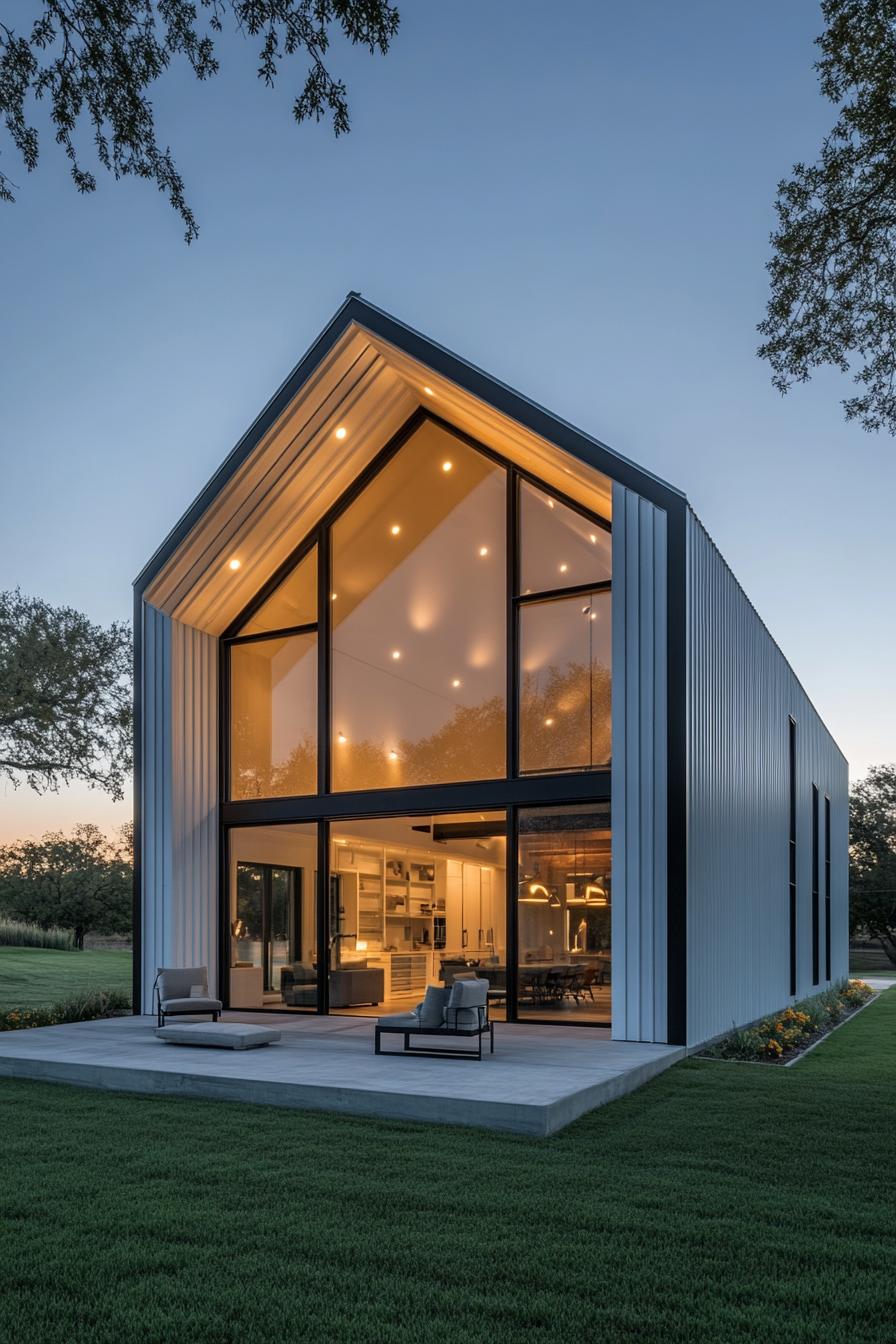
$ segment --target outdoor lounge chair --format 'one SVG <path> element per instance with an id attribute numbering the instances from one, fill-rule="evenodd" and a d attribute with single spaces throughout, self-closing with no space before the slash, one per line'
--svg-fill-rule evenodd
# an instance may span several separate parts
<path id="1" fill-rule="evenodd" d="M 494 1054 L 494 1028 L 488 1014 L 488 998 L 489 982 L 484 979 L 457 980 L 450 988 L 431 985 L 427 988 L 425 1000 L 411 1012 L 386 1016 L 379 1019 L 375 1029 L 375 1054 L 381 1054 L 381 1035 L 396 1034 L 404 1037 L 404 1050 L 385 1052 L 398 1056 L 403 1054 L 440 1058 L 482 1059 L 482 1036 L 489 1035 L 490 1053 Z M 434 1043 L 439 1038 L 476 1038 L 478 1050 L 446 1048 Z M 432 1038 L 425 1047 L 415 1047 L 410 1044 L 412 1035 Z"/>
<path id="2" fill-rule="evenodd" d="M 205 966 L 189 968 L 159 968 L 154 985 L 159 1027 L 164 1027 L 166 1016 L 185 1015 L 211 1015 L 216 1022 L 223 1008 L 221 1001 L 211 996 L 208 985 L 208 970 Z"/>

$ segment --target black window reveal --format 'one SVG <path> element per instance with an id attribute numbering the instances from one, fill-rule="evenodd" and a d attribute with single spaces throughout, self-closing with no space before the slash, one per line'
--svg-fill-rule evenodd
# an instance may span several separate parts
<path id="1" fill-rule="evenodd" d="M 828 982 L 831 978 L 831 798 L 826 795 L 824 800 L 825 826 L 824 857 L 824 914 L 825 936 L 825 977 Z"/>
<path id="2" fill-rule="evenodd" d="M 814 783 L 812 789 L 812 983 L 817 986 L 820 976 L 820 914 L 819 891 L 819 790 Z"/>
<path id="3" fill-rule="evenodd" d="M 797 923 L 797 860 L 796 837 L 796 724 L 792 716 L 789 721 L 788 781 L 789 787 L 789 958 L 790 996 L 796 995 L 797 987 L 796 927 Z"/>

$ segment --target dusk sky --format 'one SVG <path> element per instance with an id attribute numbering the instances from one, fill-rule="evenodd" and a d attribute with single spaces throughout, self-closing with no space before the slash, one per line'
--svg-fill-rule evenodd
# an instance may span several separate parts
<path id="1" fill-rule="evenodd" d="M 79 608 L 97 621 L 128 620 L 134 575 L 352 288 L 684 490 L 859 776 L 873 763 L 896 759 L 894 603 L 896 460 L 893 441 L 845 424 L 840 404 L 850 380 L 826 374 L 782 400 L 755 354 L 776 183 L 798 159 L 813 159 L 836 111 L 819 97 L 813 64 L 821 11 L 814 1 L 535 4 L 532 0 L 399 0 L 402 29 L 385 59 L 334 47 L 331 62 L 348 83 L 354 130 L 337 141 L 325 125 L 295 127 L 289 108 L 304 67 L 288 68 L 273 94 L 255 79 L 256 49 L 233 36 L 221 40 L 222 75 L 203 86 L 180 67 L 163 79 L 155 95 L 163 143 L 170 142 L 202 230 L 189 248 L 175 213 L 149 184 L 100 177 L 96 195 L 78 197 L 53 139 L 45 136 L 39 170 L 28 177 L 4 140 L 2 167 L 21 188 L 17 205 L 0 205 L 1 585 Z M 0 784 L 0 841 L 90 819 L 111 827 L 130 810 L 83 788 L 43 797 Z"/>

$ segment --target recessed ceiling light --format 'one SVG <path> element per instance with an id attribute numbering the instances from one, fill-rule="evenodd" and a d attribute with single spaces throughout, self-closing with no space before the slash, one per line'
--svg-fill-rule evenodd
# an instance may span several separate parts
<path id="1" fill-rule="evenodd" d="M 232 571 L 237 571 L 241 566 L 241 562 L 238 558 L 234 558 L 229 561 L 229 569 Z"/>
<path id="2" fill-rule="evenodd" d="M 392 650 L 391 657 L 394 660 L 398 660 L 401 658 L 401 654 L 400 650 Z"/>
<path id="3" fill-rule="evenodd" d="M 478 551 L 479 557 L 486 557 L 489 553 L 489 548 L 486 546 L 481 546 Z"/>
<path id="4" fill-rule="evenodd" d="M 393 749 L 388 752 L 389 760 L 396 761 L 398 758 L 398 753 Z"/>
<path id="5" fill-rule="evenodd" d="M 343 744 L 347 742 L 347 736 L 342 732 L 337 733 L 337 739 L 340 744 Z"/>
<path id="6" fill-rule="evenodd" d="M 560 563 L 559 569 L 561 573 L 566 573 L 568 570 L 568 564 L 564 563 Z"/>
<path id="7" fill-rule="evenodd" d="M 426 384 L 423 388 L 424 394 L 428 396 L 434 396 L 433 389 Z"/>
<path id="8" fill-rule="evenodd" d="M 449 460 L 447 460 L 442 463 L 442 468 L 443 472 L 447 473 L 451 471 L 453 467 L 453 463 Z"/>
<path id="9" fill-rule="evenodd" d="M 331 595 L 331 601 L 336 601 L 338 597 L 338 593 L 334 592 Z"/>
<path id="10" fill-rule="evenodd" d="M 461 683 L 460 679 L 456 678 L 452 680 L 452 687 L 456 689 L 460 687 Z"/>
<path id="11" fill-rule="evenodd" d="M 548 506 L 551 510 L 555 508 L 555 501 L 551 499 L 548 499 L 547 504 L 548 502 Z"/>
<path id="12" fill-rule="evenodd" d="M 554 724 L 554 719 L 551 717 L 547 717 L 544 721 L 545 726 L 549 727 Z"/>
<path id="13" fill-rule="evenodd" d="M 590 620 L 593 621 L 597 619 L 597 614 L 593 612 L 592 612 L 590 616 Z"/>
<path id="14" fill-rule="evenodd" d="M 596 544 L 597 540 L 597 535 L 593 533 L 589 534 L 589 538 L 592 544 Z"/>
<path id="15" fill-rule="evenodd" d="M 397 524 L 393 524 L 390 529 L 391 535 L 395 536 L 399 535 L 401 531 L 401 527 Z"/>
<path id="16" fill-rule="evenodd" d="M 345 426 L 339 426 L 335 431 L 335 436 L 337 439 L 342 440 L 347 436 L 347 430 Z"/>

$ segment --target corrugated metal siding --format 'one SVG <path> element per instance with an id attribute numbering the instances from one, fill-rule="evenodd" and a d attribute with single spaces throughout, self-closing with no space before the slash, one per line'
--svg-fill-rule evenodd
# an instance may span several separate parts
<path id="1" fill-rule="evenodd" d="M 665 1042 L 667 1031 L 667 707 L 666 660 L 667 632 L 667 520 L 664 512 L 625 488 L 613 485 L 613 595 L 612 924 L 612 1015 L 614 1039 Z"/>
<path id="2" fill-rule="evenodd" d="M 143 761 L 141 837 L 143 934 L 142 947 L 143 1011 L 151 1011 L 151 988 L 159 965 L 208 965 L 212 985 L 217 983 L 218 802 L 217 797 L 217 640 L 143 604 Z"/>
<path id="3" fill-rule="evenodd" d="M 847 764 L 794 674 L 700 522 L 689 510 L 687 528 L 688 600 L 688 1042 L 694 1044 L 780 1008 L 789 1000 L 789 889 L 788 719 L 792 714 L 797 726 L 797 996 L 812 993 L 812 783 L 832 799 L 832 980 L 847 972 Z M 823 904 L 821 974 L 824 983 Z"/>

